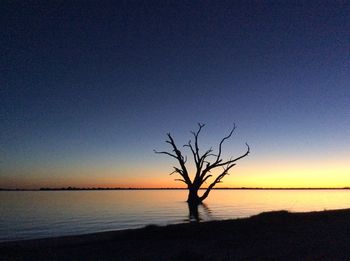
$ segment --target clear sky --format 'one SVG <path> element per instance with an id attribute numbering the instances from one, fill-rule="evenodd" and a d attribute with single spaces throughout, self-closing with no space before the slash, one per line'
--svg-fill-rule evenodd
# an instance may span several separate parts
<path id="1" fill-rule="evenodd" d="M 198 122 L 207 123 L 200 141 L 203 150 L 216 145 L 236 122 L 236 133 L 224 148 L 227 157 L 245 152 L 245 141 L 251 146 L 251 154 L 237 165 L 221 186 L 236 187 L 350 187 L 350 4 L 346 1 L 310 2 L 264 1 L 163 1 L 45 1 L 41 2 L 3 1 L 0 5 L 1 20 L 0 101 L 0 187 L 37 188 L 45 186 L 180 187 L 169 174 L 175 162 L 163 155 L 154 154 L 153 149 L 165 150 L 169 147 L 164 142 L 167 132 L 171 132 L 179 145 L 185 144 L 191 136 L 189 130 L 195 130 Z"/>

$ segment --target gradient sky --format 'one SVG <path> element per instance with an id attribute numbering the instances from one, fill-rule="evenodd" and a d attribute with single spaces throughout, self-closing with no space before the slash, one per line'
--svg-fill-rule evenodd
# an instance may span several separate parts
<path id="1" fill-rule="evenodd" d="M 0 187 L 13 188 L 28 188 L 72 186 L 180 187 L 169 174 L 174 161 L 163 155 L 154 155 L 153 149 L 165 150 L 169 147 L 164 142 L 167 132 L 171 132 L 179 145 L 186 144 L 198 122 L 207 123 L 200 140 L 203 149 L 216 146 L 222 137 L 227 134 L 234 123 L 238 126 L 234 135 L 224 148 L 227 157 L 245 152 L 245 141 L 251 145 L 251 154 L 237 165 L 221 186 L 234 187 L 350 187 L 350 4 L 345 1 L 318 2 L 313 4 L 272 1 L 256 1 L 246 4 L 230 1 L 50 1 L 37 2 L 6 1 L 0 4 L 1 21 L 0 122 Z"/>

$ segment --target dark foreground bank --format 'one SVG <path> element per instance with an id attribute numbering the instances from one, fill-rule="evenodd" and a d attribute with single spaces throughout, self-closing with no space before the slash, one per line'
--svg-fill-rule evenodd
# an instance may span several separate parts
<path id="1" fill-rule="evenodd" d="M 199 260 L 236 260 L 251 259 L 262 260 L 266 259 L 289 260 L 330 260 L 342 260 L 350 258 L 350 209 L 339 210 L 304 213 L 289 213 L 285 211 L 263 213 L 249 218 L 232 220 L 174 225 L 163 227 L 151 226 L 141 229 L 99 233 L 87 235 L 4 243 L 0 243 L 0 260 L 7 260 Z"/>

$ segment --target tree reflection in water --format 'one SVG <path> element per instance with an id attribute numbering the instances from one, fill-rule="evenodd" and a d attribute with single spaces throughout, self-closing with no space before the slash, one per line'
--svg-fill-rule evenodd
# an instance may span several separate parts
<path id="1" fill-rule="evenodd" d="M 191 222 L 199 222 L 203 220 L 203 216 L 202 218 L 199 212 L 199 207 L 201 207 L 203 211 L 203 215 L 204 213 L 206 215 L 206 219 L 212 219 L 211 215 L 211 211 L 208 206 L 204 203 L 196 204 L 192 204 L 188 202 L 187 204 L 188 206 L 189 212 L 189 216 L 188 221 Z"/>

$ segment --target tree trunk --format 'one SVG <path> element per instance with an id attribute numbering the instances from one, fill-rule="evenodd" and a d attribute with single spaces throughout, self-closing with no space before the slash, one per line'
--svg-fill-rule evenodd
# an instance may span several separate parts
<path id="1" fill-rule="evenodd" d="M 196 204 L 188 203 L 189 213 L 189 222 L 198 222 L 200 221 L 198 209 L 199 204 Z"/>
<path id="2" fill-rule="evenodd" d="M 192 205 L 199 205 L 202 201 L 198 195 L 198 188 L 192 187 L 191 188 L 190 186 L 189 191 L 187 202 Z"/>

